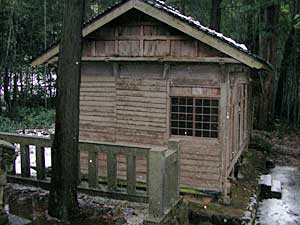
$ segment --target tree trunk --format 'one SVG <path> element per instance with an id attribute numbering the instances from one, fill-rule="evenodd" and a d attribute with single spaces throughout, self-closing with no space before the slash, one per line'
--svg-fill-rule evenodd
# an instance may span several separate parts
<path id="1" fill-rule="evenodd" d="M 58 88 L 56 108 L 56 118 L 54 142 L 52 148 L 52 170 L 51 187 L 49 199 L 49 214 L 65 221 L 69 221 L 71 217 L 78 213 L 77 190 L 79 167 L 79 152 L 78 148 L 79 124 L 79 94 L 81 67 L 82 43 L 82 28 L 84 9 L 84 0 L 66 0 L 65 4 L 63 28 L 62 41 L 60 47 L 60 53 L 59 58 L 57 88 Z"/>
<path id="2" fill-rule="evenodd" d="M 11 103 L 10 98 L 9 82 L 10 83 L 9 71 L 8 67 L 5 67 L 3 86 L 4 92 L 4 99 L 6 103 L 8 110 L 9 112 L 10 110 Z"/>
<path id="3" fill-rule="evenodd" d="M 19 74 L 15 73 L 13 79 L 13 97 L 12 102 L 11 106 L 12 104 L 12 109 L 11 111 L 14 115 L 17 109 L 18 101 L 17 97 L 18 99 L 18 75 Z"/>
<path id="4" fill-rule="evenodd" d="M 282 118 L 285 118 L 284 114 L 287 113 L 286 104 L 288 100 L 287 97 L 288 85 L 288 71 L 290 64 L 291 58 L 291 54 L 293 50 L 293 47 L 295 31 L 294 27 L 292 27 L 292 28 L 285 43 L 285 45 L 282 62 L 281 63 L 281 69 L 278 81 L 278 85 L 277 92 L 275 108 L 276 115 Z"/>
<path id="5" fill-rule="evenodd" d="M 257 129 L 264 129 L 268 127 L 272 124 L 273 112 L 273 96 L 274 78 L 277 72 L 277 59 L 278 31 L 277 27 L 279 20 L 280 5 L 273 4 L 266 7 L 262 10 L 261 18 L 263 26 L 263 29 L 260 35 L 260 56 L 269 62 L 274 66 L 274 71 L 266 71 L 264 75 L 265 76 L 261 76 L 262 82 L 262 93 L 259 100 L 259 104 L 260 104 L 257 121 Z"/>
<path id="6" fill-rule="evenodd" d="M 2 72 L 0 69 L 0 115 L 2 112 Z"/>
<path id="7" fill-rule="evenodd" d="M 85 20 L 87 20 L 91 18 L 92 14 L 91 4 L 91 0 L 85 0 L 85 9 L 84 16 Z"/>
<path id="8" fill-rule="evenodd" d="M 222 0 L 212 0 L 212 4 L 210 14 L 210 28 L 216 30 L 216 31 L 220 31 L 221 17 L 221 4 Z"/>
<path id="9" fill-rule="evenodd" d="M 19 100 L 20 105 L 24 106 L 24 99 L 25 101 L 24 95 L 25 97 L 24 93 L 23 78 L 23 68 L 21 68 L 20 71 L 20 79 L 19 77 L 20 83 L 20 92 L 19 96 L 20 102 Z"/>
<path id="10" fill-rule="evenodd" d="M 186 13 L 186 0 L 181 0 L 180 3 L 180 5 L 182 13 Z"/>

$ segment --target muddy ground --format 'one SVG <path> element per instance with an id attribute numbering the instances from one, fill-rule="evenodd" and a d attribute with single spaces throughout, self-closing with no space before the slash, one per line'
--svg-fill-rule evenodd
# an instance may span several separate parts
<path id="1" fill-rule="evenodd" d="M 140 203 L 132 203 L 125 201 L 113 200 L 100 197 L 94 197 L 79 193 L 78 195 L 78 199 L 80 210 L 80 214 L 73 218 L 70 224 L 75 225 L 118 225 L 131 224 L 138 225 L 143 223 L 144 218 L 147 214 L 147 205 Z M 6 209 L 11 213 L 22 217 L 31 220 L 33 225 L 54 225 L 65 224 L 55 218 L 53 218 L 47 214 L 48 196 L 49 192 L 38 188 L 30 187 L 14 184 L 10 184 L 6 190 L 6 200 L 7 204 Z"/>

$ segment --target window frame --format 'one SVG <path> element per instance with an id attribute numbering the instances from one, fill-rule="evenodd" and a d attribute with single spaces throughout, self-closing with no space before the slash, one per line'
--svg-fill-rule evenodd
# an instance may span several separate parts
<path id="1" fill-rule="evenodd" d="M 192 139 L 201 140 L 206 140 L 219 141 L 221 137 L 221 126 L 220 128 L 221 122 L 221 96 L 200 96 L 188 95 L 190 96 L 184 95 L 176 95 L 178 96 L 173 95 L 169 97 L 169 125 L 168 129 L 170 134 L 169 136 L 171 137 Z M 217 119 L 218 117 L 218 122 L 216 123 L 218 127 L 216 131 L 217 133 L 217 137 L 213 137 L 195 136 L 195 134 L 196 130 L 200 130 L 195 128 L 196 122 L 196 99 L 200 99 L 204 100 L 205 99 L 214 100 L 218 100 L 218 107 L 216 107 L 218 110 Z M 192 118 L 193 116 L 192 125 L 192 132 L 193 134 L 191 136 L 187 135 L 180 135 L 172 134 L 172 107 L 173 106 L 172 101 L 173 98 L 192 98 L 193 100 L 193 109 Z M 210 132 L 213 130 L 209 130 Z"/>

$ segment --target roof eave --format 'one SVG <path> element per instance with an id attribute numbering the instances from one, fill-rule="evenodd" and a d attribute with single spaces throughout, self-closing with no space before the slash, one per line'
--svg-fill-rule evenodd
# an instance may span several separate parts
<path id="1" fill-rule="evenodd" d="M 109 22 L 127 12 L 131 9 L 134 8 L 150 16 L 155 18 L 160 21 L 167 24 L 172 27 L 179 30 L 196 39 L 216 49 L 246 65 L 251 68 L 255 69 L 272 70 L 272 66 L 260 59 L 222 40 L 194 27 L 178 18 L 165 11 L 161 9 L 148 4 L 142 0 L 130 0 L 126 1 L 123 1 L 122 4 L 119 4 L 108 13 L 106 13 L 93 21 L 89 22 L 82 30 L 82 36 L 85 37 Z M 59 45 L 56 45 L 46 52 L 39 57 L 32 61 L 31 66 L 37 66 L 45 63 L 52 58 L 58 55 L 59 51 Z"/>

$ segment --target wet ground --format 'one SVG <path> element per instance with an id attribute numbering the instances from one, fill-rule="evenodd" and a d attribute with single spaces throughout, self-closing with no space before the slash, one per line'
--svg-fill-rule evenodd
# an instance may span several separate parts
<path id="1" fill-rule="evenodd" d="M 271 170 L 272 178 L 281 181 L 282 185 L 282 199 L 266 199 L 259 203 L 257 214 L 257 219 L 256 224 L 267 225 L 296 225 L 300 224 L 300 170 L 293 167 L 288 167 L 278 166 Z"/>
<path id="2" fill-rule="evenodd" d="M 94 197 L 79 193 L 78 196 L 78 201 L 80 210 L 80 214 L 72 220 L 71 225 L 121 225 L 125 224 L 135 225 L 139 225 L 143 224 L 143 221 L 147 215 L 149 205 L 141 203 L 134 203 L 98 197 Z M 49 192 L 38 188 L 31 187 L 14 184 L 10 184 L 6 191 L 6 201 L 7 203 L 6 210 L 10 213 L 32 221 L 32 225 L 59 225 L 64 223 L 48 215 L 47 210 Z"/>
<path id="3" fill-rule="evenodd" d="M 300 224 L 300 134 L 296 132 L 287 131 L 285 132 L 278 132 L 268 133 L 267 135 L 272 147 L 270 158 L 274 160 L 276 167 L 270 171 L 270 173 L 274 179 L 281 181 L 282 185 L 282 199 L 268 199 L 259 203 L 258 207 L 256 225 L 296 225 Z"/>

